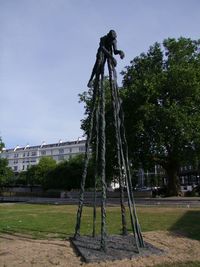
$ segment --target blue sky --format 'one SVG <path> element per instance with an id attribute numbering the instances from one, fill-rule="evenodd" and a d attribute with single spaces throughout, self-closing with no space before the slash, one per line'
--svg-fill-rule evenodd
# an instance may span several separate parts
<path id="1" fill-rule="evenodd" d="M 118 34 L 118 48 L 125 52 L 125 60 L 118 59 L 117 69 L 119 81 L 121 81 L 120 72 L 134 57 L 147 50 L 155 41 L 162 42 L 164 38 L 173 37 L 177 38 L 181 36 L 199 39 L 200 11 L 200 0 L 126 0 L 122 1 L 110 0 L 0 0 L 0 87 L 1 91 L 0 118 L 0 134 L 7 148 L 11 148 L 15 146 L 36 145 L 44 141 L 48 143 L 57 142 L 60 138 L 64 141 L 75 140 L 83 134 L 80 128 L 80 121 L 84 116 L 84 105 L 78 103 L 78 94 L 86 90 L 86 86 L 94 63 L 100 37 L 104 35 L 111 29 L 115 29 Z"/>

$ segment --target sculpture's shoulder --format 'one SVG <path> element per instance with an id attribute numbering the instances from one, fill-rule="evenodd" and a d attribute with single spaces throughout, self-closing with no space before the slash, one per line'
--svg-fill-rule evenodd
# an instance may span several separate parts
<path id="1" fill-rule="evenodd" d="M 105 46 L 107 40 L 107 36 L 106 35 L 100 38 L 100 44 L 99 42 L 100 46 Z"/>

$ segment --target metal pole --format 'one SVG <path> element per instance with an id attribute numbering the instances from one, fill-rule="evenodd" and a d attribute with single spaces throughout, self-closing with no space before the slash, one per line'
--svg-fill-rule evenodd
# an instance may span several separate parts
<path id="1" fill-rule="evenodd" d="M 105 153 L 106 149 L 105 144 L 106 140 L 105 133 L 105 92 L 103 86 L 103 80 L 104 76 L 103 71 L 103 69 L 101 74 L 100 101 L 100 136 L 99 140 L 100 144 L 100 173 L 102 188 L 102 192 L 101 211 L 101 250 L 106 251 L 106 190 L 105 171 Z"/>
<path id="2" fill-rule="evenodd" d="M 99 91 L 99 86 L 98 88 L 98 92 L 96 108 L 96 125 L 95 129 L 96 133 L 96 149 L 95 154 L 96 152 L 95 159 L 95 170 L 94 187 L 94 197 L 93 214 L 93 231 L 92 236 L 95 237 L 96 235 L 96 191 L 97 183 L 99 179 L 99 170 L 98 166 L 99 158 L 99 118 L 100 114 L 99 99 L 100 92 Z"/>
<path id="3" fill-rule="evenodd" d="M 94 89 L 92 101 L 92 110 L 90 120 L 90 126 L 87 138 L 86 144 L 86 148 L 84 162 L 84 167 L 81 182 L 80 191 L 79 202 L 79 206 L 77 212 L 77 216 L 75 230 L 74 238 L 75 238 L 80 235 L 80 229 L 81 221 L 83 206 L 84 198 L 85 184 L 87 173 L 88 165 L 89 161 L 90 147 L 92 135 L 94 119 L 95 109 L 97 90 L 97 88 L 95 88 Z M 99 86 L 99 82 L 97 78 L 95 85 L 96 83 L 96 86 L 95 87 Z"/>
<path id="4" fill-rule="evenodd" d="M 124 201 L 124 182 L 122 170 L 122 165 L 120 151 L 120 145 L 119 126 L 119 122 L 117 118 L 118 118 L 116 103 L 114 93 L 112 73 L 112 69 L 110 61 L 108 60 L 109 79 L 110 84 L 111 94 L 113 109 L 114 120 L 115 134 L 116 143 L 117 151 L 117 156 L 119 173 L 119 177 L 120 193 L 120 203 L 121 207 L 122 225 L 122 233 L 123 235 L 127 235 L 127 228 L 126 215 L 126 211 Z"/>

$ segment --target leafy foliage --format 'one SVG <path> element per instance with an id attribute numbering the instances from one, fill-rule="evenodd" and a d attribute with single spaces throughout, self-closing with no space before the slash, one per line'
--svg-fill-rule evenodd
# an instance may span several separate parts
<path id="1" fill-rule="evenodd" d="M 197 166 L 199 161 L 200 137 L 200 113 L 199 109 L 200 103 L 200 42 L 182 37 L 177 40 L 172 38 L 167 39 L 163 41 L 163 46 L 157 43 L 150 47 L 149 51 L 133 59 L 130 64 L 123 73 L 123 90 L 120 90 L 120 94 L 123 99 L 123 105 L 130 158 L 135 168 L 142 165 L 145 168 L 150 168 L 155 164 L 159 164 L 165 169 L 168 179 L 168 195 L 178 195 L 180 189 L 177 174 L 181 165 L 189 164 L 193 163 Z M 116 154 L 113 125 L 112 105 L 110 99 L 110 91 L 105 81 L 106 101 L 106 140 L 107 156 L 106 160 L 107 166 L 107 174 L 112 180 L 115 176 Z M 87 93 L 85 92 L 80 96 L 81 101 L 85 103 L 87 117 L 82 121 L 82 128 L 87 133 L 89 128 L 88 124 L 91 111 L 91 98 L 92 92 Z"/>
<path id="2" fill-rule="evenodd" d="M 0 158 L 0 187 L 2 187 L 11 183 L 12 179 L 14 175 L 12 170 L 9 166 L 8 168 L 8 160 L 3 158 Z M 3 142 L 1 136 L 0 139 L 0 154 L 1 152 L 5 146 L 5 144 Z"/>
<path id="3" fill-rule="evenodd" d="M 0 187 L 6 186 L 7 185 L 11 183 L 12 181 L 13 176 L 14 176 L 12 169 L 9 167 L 8 166 L 8 160 L 3 158 L 0 158 Z"/>
<path id="4" fill-rule="evenodd" d="M 1 136 L 0 139 L 0 153 L 5 146 L 3 142 Z"/>
<path id="5" fill-rule="evenodd" d="M 43 186 L 46 180 L 47 174 L 56 167 L 56 161 L 54 160 L 50 157 L 42 157 L 37 165 L 34 165 L 29 168 L 26 172 L 20 172 L 17 178 L 17 182 L 21 184 L 33 186 L 36 185 L 41 185 Z"/>
<path id="6" fill-rule="evenodd" d="M 82 175 L 83 169 L 84 159 L 84 155 L 81 154 L 68 160 L 69 161 L 64 161 L 60 163 L 54 168 L 49 172 L 47 174 L 46 178 L 44 182 L 44 187 L 47 189 L 51 188 L 58 189 L 64 189 L 68 190 L 75 189 L 79 189 L 80 187 L 80 183 Z M 91 160 L 89 165 L 88 172 L 88 178 L 86 182 L 86 189 L 87 187 L 91 187 L 93 186 L 92 175 L 92 167 Z"/>
<path id="7" fill-rule="evenodd" d="M 168 191 L 169 195 L 177 195 L 179 190 L 177 175 L 180 165 L 196 159 L 199 155 L 200 127 L 200 112 L 199 108 L 200 102 L 200 55 L 199 51 L 200 45 L 200 41 L 194 41 L 190 39 L 180 38 L 177 40 L 168 38 L 163 43 L 163 52 L 160 44 L 156 43 L 150 47 L 149 51 L 135 58 L 123 73 L 123 85 L 124 89 L 123 94 L 126 128 L 131 157 L 138 162 L 142 162 L 144 166 L 153 162 L 160 165 L 165 169 L 168 176 Z"/>
<path id="8" fill-rule="evenodd" d="M 83 170 L 84 159 L 84 155 L 81 154 L 68 160 L 60 162 L 59 164 L 56 164 L 56 161 L 49 157 L 44 157 L 40 159 L 38 165 L 34 165 L 29 168 L 26 172 L 19 173 L 15 180 L 15 184 L 19 185 L 30 185 L 28 186 L 41 185 L 45 189 L 58 189 L 67 190 L 76 189 L 80 188 L 80 183 Z M 88 174 L 88 178 L 86 183 L 86 187 L 93 187 L 93 173 L 92 168 L 93 170 L 92 159 L 89 163 Z"/>

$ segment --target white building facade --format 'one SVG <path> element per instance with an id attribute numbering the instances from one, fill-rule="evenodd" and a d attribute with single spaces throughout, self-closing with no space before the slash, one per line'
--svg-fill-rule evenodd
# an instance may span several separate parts
<path id="1" fill-rule="evenodd" d="M 2 153 L 0 153 L 0 157 L 2 158 L 6 158 L 8 161 L 8 166 L 12 168 L 13 171 L 17 173 L 23 171 L 25 171 L 31 166 L 38 164 L 41 158 L 47 156 L 45 157 L 50 157 L 54 159 L 57 163 L 66 160 L 70 159 L 72 157 L 85 152 L 85 147 L 86 141 L 84 140 L 76 140 L 78 141 L 73 141 L 65 142 L 59 141 L 58 143 L 48 144 L 42 143 L 42 145 L 30 146 L 28 145 L 24 147 L 20 147 L 18 146 L 12 149 L 3 149 Z"/>

